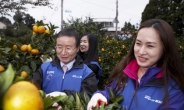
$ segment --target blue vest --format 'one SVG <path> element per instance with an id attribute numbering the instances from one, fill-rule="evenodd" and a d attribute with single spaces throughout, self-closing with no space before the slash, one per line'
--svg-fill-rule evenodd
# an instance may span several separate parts
<path id="1" fill-rule="evenodd" d="M 98 72 L 96 76 L 97 81 L 98 83 L 101 76 L 102 72 L 102 68 L 100 66 L 98 62 L 94 61 L 90 61 L 90 64 L 94 64 L 98 66 L 99 70 L 98 68 Z"/>
<path id="2" fill-rule="evenodd" d="M 79 67 L 73 68 L 73 67 L 65 73 L 65 75 L 64 76 L 63 71 L 60 66 L 59 68 L 58 66 L 53 64 L 49 62 L 45 63 L 44 62 L 41 66 L 43 73 L 43 82 L 42 87 L 43 91 L 47 94 L 55 91 L 72 90 L 80 92 L 81 88 L 81 84 L 84 79 L 90 74 L 92 73 L 92 70 L 85 64 L 83 64 L 83 67 Z"/>

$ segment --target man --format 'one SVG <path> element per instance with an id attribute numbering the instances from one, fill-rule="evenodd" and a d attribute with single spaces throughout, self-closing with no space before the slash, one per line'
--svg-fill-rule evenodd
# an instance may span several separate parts
<path id="1" fill-rule="evenodd" d="M 126 37 L 125 33 L 122 29 L 118 35 L 118 39 L 123 40 L 127 39 L 126 38 Z"/>
<path id="2" fill-rule="evenodd" d="M 87 65 L 83 63 L 83 61 L 80 56 L 77 55 L 77 54 L 79 50 L 80 42 L 80 38 L 78 33 L 74 30 L 69 28 L 65 28 L 59 32 L 56 38 L 56 47 L 55 45 L 57 57 L 53 60 L 54 61 L 43 63 L 41 66 L 33 75 L 32 80 L 33 78 L 33 83 L 40 89 L 41 89 L 47 94 L 54 92 L 63 92 L 67 95 L 71 95 L 75 96 L 78 91 L 82 97 L 84 92 L 86 92 L 90 97 L 97 89 L 96 75 L 92 71 Z"/>

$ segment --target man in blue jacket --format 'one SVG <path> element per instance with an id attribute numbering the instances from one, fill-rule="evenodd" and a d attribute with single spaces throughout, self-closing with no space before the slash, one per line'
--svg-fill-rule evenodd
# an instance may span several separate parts
<path id="1" fill-rule="evenodd" d="M 53 61 L 49 62 L 43 63 L 39 69 L 33 74 L 32 79 L 33 83 L 40 89 L 41 89 L 47 94 L 54 92 L 63 92 L 67 95 L 71 95 L 75 96 L 78 91 L 82 97 L 84 92 L 86 92 L 90 97 L 97 89 L 96 75 L 92 71 L 87 65 L 83 63 L 83 61 L 80 56 L 77 55 L 78 51 L 79 51 L 80 39 L 79 34 L 74 30 L 69 28 L 65 28 L 59 32 L 56 38 L 56 45 L 55 47 L 57 56 Z"/>

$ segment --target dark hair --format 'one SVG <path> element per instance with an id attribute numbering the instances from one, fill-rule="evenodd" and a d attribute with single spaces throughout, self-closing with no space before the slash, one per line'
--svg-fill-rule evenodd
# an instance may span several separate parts
<path id="1" fill-rule="evenodd" d="M 163 54 L 159 61 L 158 60 L 157 65 L 162 65 L 162 69 L 164 73 L 163 77 L 163 81 L 166 94 L 164 98 L 168 98 L 168 89 L 167 87 L 169 78 L 170 79 L 174 79 L 177 83 L 182 91 L 183 89 L 184 91 L 184 67 L 181 61 L 175 40 L 174 34 L 172 29 L 170 25 L 166 22 L 164 20 L 158 19 L 151 19 L 142 23 L 138 31 L 142 29 L 143 28 L 151 27 L 154 28 L 159 35 L 163 46 Z M 125 58 L 121 60 L 119 64 L 114 68 L 110 77 L 109 76 L 109 80 L 108 85 L 113 82 L 114 79 L 118 80 L 117 81 L 116 89 L 119 90 L 123 90 L 124 85 L 125 87 L 126 79 L 126 75 L 122 73 L 122 71 L 126 66 L 128 63 L 134 59 L 135 59 L 134 52 L 134 46 L 136 38 L 135 38 L 129 52 L 125 57 Z M 164 99 L 166 100 L 168 99 Z"/>
<path id="2" fill-rule="evenodd" d="M 61 30 L 57 35 L 56 39 L 59 37 L 66 36 L 70 37 L 74 37 L 76 41 L 76 47 L 79 47 L 80 43 L 80 39 L 79 34 L 78 32 L 71 28 L 65 28 Z"/>
<path id="3" fill-rule="evenodd" d="M 92 33 L 86 33 L 81 37 L 86 36 L 87 36 L 88 41 L 89 45 L 89 48 L 87 54 L 88 54 L 86 58 L 84 59 L 84 63 L 89 63 L 91 61 L 98 61 L 98 39 L 96 35 Z M 80 55 L 83 54 L 80 50 L 79 53 Z"/>

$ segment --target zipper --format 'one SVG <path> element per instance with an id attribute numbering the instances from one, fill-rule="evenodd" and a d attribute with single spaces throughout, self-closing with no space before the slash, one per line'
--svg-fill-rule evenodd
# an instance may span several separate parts
<path id="1" fill-rule="evenodd" d="M 64 72 L 63 76 L 63 80 L 64 80 L 65 74 Z"/>
<path id="2" fill-rule="evenodd" d="M 62 80 L 61 90 L 62 92 L 64 80 L 66 72 L 65 74 L 64 72 Z"/>

